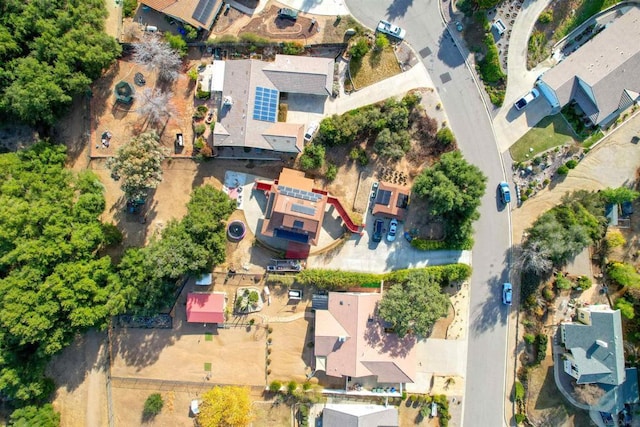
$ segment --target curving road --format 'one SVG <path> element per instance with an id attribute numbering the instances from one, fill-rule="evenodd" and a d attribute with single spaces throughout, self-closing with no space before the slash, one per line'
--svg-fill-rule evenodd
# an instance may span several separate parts
<path id="1" fill-rule="evenodd" d="M 496 191 L 497 183 L 504 179 L 503 167 L 491 126 L 490 119 L 471 74 L 443 24 L 439 9 L 439 0 L 402 0 L 389 2 L 389 0 L 346 0 L 348 8 L 355 17 L 368 27 L 375 28 L 379 20 L 384 18 L 408 30 L 406 41 L 411 44 L 428 70 L 441 99 L 464 156 L 482 170 L 488 177 L 488 190 L 482 200 L 480 220 L 476 222 L 475 245 L 473 251 L 473 275 L 471 279 L 470 319 L 463 420 L 464 426 L 501 426 L 505 424 L 505 384 L 507 348 L 508 308 L 501 303 L 501 284 L 509 279 L 508 268 L 510 240 L 509 210 L 501 208 Z"/>

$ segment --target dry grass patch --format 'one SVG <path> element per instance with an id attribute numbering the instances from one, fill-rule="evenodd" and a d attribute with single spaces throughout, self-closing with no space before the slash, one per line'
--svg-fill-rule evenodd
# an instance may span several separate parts
<path id="1" fill-rule="evenodd" d="M 264 402 L 254 401 L 252 408 L 252 413 L 254 417 L 252 424 L 253 427 L 287 427 L 291 426 L 291 407 L 284 404 L 275 405 L 271 402 Z"/>
<path id="2" fill-rule="evenodd" d="M 388 47 L 379 53 L 371 49 L 363 58 L 356 60 L 351 60 L 349 66 L 353 83 L 356 89 L 359 89 L 373 84 L 400 73 L 401 69 L 396 58 L 392 47 Z"/>

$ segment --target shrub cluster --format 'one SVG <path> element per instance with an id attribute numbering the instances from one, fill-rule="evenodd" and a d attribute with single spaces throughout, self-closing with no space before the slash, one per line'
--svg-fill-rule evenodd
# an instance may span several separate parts
<path id="1" fill-rule="evenodd" d="M 343 290 L 348 288 L 361 286 L 365 284 L 369 287 L 376 283 L 379 285 L 381 281 L 393 283 L 400 283 L 406 281 L 410 274 L 417 272 L 427 275 L 443 286 L 448 286 L 450 283 L 462 281 L 471 276 L 471 267 L 465 264 L 450 264 L 446 265 L 427 267 L 420 269 L 409 269 L 397 270 L 383 274 L 348 272 L 337 270 L 311 269 L 304 270 L 296 276 L 297 281 L 304 285 L 312 285 L 322 289 L 333 290 Z"/>
<path id="2" fill-rule="evenodd" d="M 541 333 L 536 336 L 536 358 L 534 364 L 537 365 L 541 363 L 546 357 L 548 338 L 546 334 Z"/>

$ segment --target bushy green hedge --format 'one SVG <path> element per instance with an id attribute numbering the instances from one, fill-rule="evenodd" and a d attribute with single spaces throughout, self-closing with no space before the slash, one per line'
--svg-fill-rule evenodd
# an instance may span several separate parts
<path id="1" fill-rule="evenodd" d="M 499 53 L 494 41 L 492 34 L 487 34 L 484 39 L 484 43 L 486 48 L 486 53 L 484 58 L 478 62 L 478 70 L 483 81 L 490 83 L 496 83 L 503 79 L 505 75 L 501 68 L 500 63 Z"/>
<path id="2" fill-rule="evenodd" d="M 379 283 L 384 280 L 385 282 L 398 283 L 406 281 L 410 273 L 418 271 L 433 277 L 442 286 L 447 286 L 452 282 L 458 282 L 467 279 L 471 274 L 471 267 L 465 264 L 450 264 L 447 265 L 427 267 L 420 269 L 408 269 L 398 270 L 383 274 L 348 272 L 337 270 L 312 269 L 304 270 L 296 276 L 297 281 L 304 285 L 312 285 L 322 289 L 333 290 L 341 290 L 365 285 L 372 288 L 374 283 Z"/>
<path id="3" fill-rule="evenodd" d="M 525 397 L 525 389 L 523 385 L 523 384 L 516 380 L 515 384 L 514 397 L 515 401 L 523 401 Z"/>
<path id="4" fill-rule="evenodd" d="M 411 246 L 419 250 L 427 251 L 432 250 L 437 250 L 448 249 L 447 245 L 445 241 L 438 241 L 426 239 L 418 238 L 413 238 L 411 242 Z"/>

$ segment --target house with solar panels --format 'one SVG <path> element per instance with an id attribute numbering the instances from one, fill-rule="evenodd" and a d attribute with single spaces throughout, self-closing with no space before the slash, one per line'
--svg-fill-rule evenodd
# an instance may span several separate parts
<path id="1" fill-rule="evenodd" d="M 404 186 L 381 181 L 379 184 L 374 196 L 372 214 L 375 215 L 380 215 L 389 218 L 394 218 L 402 221 L 406 218 L 410 195 L 410 190 Z"/>
<path id="2" fill-rule="evenodd" d="M 210 92 L 217 114 L 216 124 L 212 136 L 212 143 L 216 157 L 234 159 L 284 160 L 294 158 L 303 151 L 305 123 L 278 122 L 278 111 L 281 95 L 286 94 L 299 94 L 311 97 L 328 97 L 332 90 L 334 66 L 334 58 L 325 58 L 282 55 L 276 55 L 275 61 L 270 62 L 254 59 L 219 61 L 215 60 L 200 80 L 201 90 Z"/>
<path id="3" fill-rule="evenodd" d="M 324 190 L 313 188 L 314 179 L 306 178 L 304 172 L 290 169 L 284 167 L 277 180 L 269 181 L 256 178 L 255 190 L 264 191 L 267 201 L 260 233 L 264 236 L 278 238 L 287 242 L 287 259 L 303 259 L 307 257 L 311 246 L 317 245 L 319 241 L 327 205 L 335 209 L 347 230 L 353 233 L 362 233 L 363 228 L 353 221 L 337 197 L 333 196 Z"/>
<path id="4" fill-rule="evenodd" d="M 141 4 L 179 21 L 191 25 L 196 28 L 206 31 L 210 31 L 215 19 L 223 4 L 223 0 L 140 0 Z"/>
<path id="5" fill-rule="evenodd" d="M 279 176 L 278 183 L 272 187 L 267 203 L 265 218 L 261 232 L 264 236 L 275 237 L 302 244 L 317 245 L 324 217 L 327 196 L 313 192 L 313 180 L 305 177 L 303 172 L 284 168 Z"/>

